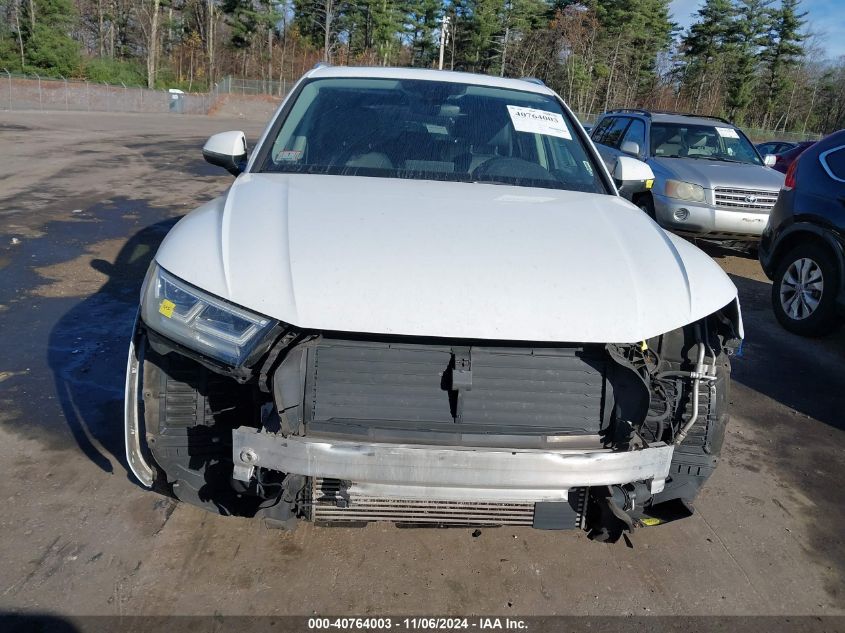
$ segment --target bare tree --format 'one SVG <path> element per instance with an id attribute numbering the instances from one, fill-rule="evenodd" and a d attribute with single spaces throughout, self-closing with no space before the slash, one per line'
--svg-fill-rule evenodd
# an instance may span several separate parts
<path id="1" fill-rule="evenodd" d="M 25 57 L 23 39 L 22 31 L 20 21 L 20 15 L 21 7 L 20 3 L 16 1 L 15 6 L 15 14 L 16 26 L 18 38 L 20 52 L 21 64 L 21 69 L 23 70 L 25 63 Z"/>
<path id="2" fill-rule="evenodd" d="M 216 28 L 215 7 L 214 0 L 206 0 L 207 14 L 207 27 L 205 39 L 206 53 L 208 60 L 208 77 L 209 85 L 211 85 L 215 78 L 215 40 Z"/>
<path id="3" fill-rule="evenodd" d="M 142 0 L 139 4 L 137 9 L 139 25 L 143 35 L 146 53 L 147 87 L 151 89 L 155 87 L 155 83 L 157 67 L 159 42 L 159 22 L 160 16 L 161 0 Z"/>
<path id="4" fill-rule="evenodd" d="M 330 64 L 331 60 L 332 37 L 337 8 L 334 0 L 317 0 L 315 8 L 315 12 L 320 19 L 316 20 L 318 26 L 323 33 L 323 61 Z"/>
<path id="5" fill-rule="evenodd" d="M 98 56 L 102 58 L 105 54 L 105 14 L 103 4 L 103 0 L 96 0 L 97 20 L 97 31 L 96 35 Z"/>

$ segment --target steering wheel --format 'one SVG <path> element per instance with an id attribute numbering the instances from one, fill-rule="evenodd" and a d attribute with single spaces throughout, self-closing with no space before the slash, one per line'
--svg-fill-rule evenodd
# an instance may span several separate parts
<path id="1" fill-rule="evenodd" d="M 557 181 L 554 175 L 537 163 L 514 157 L 493 157 L 476 167 L 472 173 L 473 178 L 480 180 L 494 180 L 498 178 Z"/>

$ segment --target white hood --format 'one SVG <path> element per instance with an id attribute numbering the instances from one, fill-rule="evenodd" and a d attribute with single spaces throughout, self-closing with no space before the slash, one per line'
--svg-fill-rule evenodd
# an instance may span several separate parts
<path id="1" fill-rule="evenodd" d="M 706 254 L 681 239 L 669 235 L 628 202 L 615 196 L 495 185 L 316 175 L 248 174 L 239 176 L 225 197 L 210 202 L 182 219 L 169 233 L 156 256 L 158 263 L 176 276 L 241 306 L 305 329 L 456 338 L 564 342 L 634 342 L 675 329 L 724 307 L 736 297 L 736 287 Z"/>

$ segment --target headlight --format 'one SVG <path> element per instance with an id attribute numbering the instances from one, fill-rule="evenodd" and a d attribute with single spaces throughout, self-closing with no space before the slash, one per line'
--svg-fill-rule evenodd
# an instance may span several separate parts
<path id="1" fill-rule="evenodd" d="M 156 265 L 150 272 L 143 291 L 141 312 L 144 323 L 157 332 L 191 349 L 228 364 L 236 366 L 242 364 L 261 339 L 277 322 L 271 319 L 251 312 L 208 294 L 178 279 Z"/>
<path id="2" fill-rule="evenodd" d="M 668 197 L 685 200 L 700 202 L 705 202 L 704 188 L 699 185 L 682 181 L 674 180 L 666 180 L 665 192 Z"/>

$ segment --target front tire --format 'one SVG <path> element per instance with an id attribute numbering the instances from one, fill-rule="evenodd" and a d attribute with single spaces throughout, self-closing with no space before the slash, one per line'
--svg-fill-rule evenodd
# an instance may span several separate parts
<path id="1" fill-rule="evenodd" d="M 835 261 L 828 249 L 821 245 L 813 243 L 804 243 L 792 249 L 780 261 L 775 272 L 772 290 L 772 304 L 776 318 L 785 329 L 801 336 L 814 337 L 822 336 L 833 331 L 838 325 L 835 305 L 836 291 L 840 284 L 839 271 Z"/>
<path id="2" fill-rule="evenodd" d="M 636 200 L 636 206 L 644 212 L 651 218 L 656 221 L 656 214 L 653 200 L 650 195 L 644 195 Z"/>

